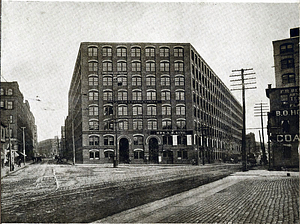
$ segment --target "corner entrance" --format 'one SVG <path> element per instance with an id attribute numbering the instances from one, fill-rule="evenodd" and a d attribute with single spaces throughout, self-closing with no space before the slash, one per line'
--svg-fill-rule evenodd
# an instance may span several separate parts
<path id="1" fill-rule="evenodd" d="M 158 140 L 155 138 L 151 138 L 149 141 L 149 162 L 152 163 L 158 163 Z"/>
<path id="2" fill-rule="evenodd" d="M 129 144 L 128 139 L 124 138 L 122 138 L 121 140 L 120 138 L 119 145 L 119 163 L 129 163 Z"/>

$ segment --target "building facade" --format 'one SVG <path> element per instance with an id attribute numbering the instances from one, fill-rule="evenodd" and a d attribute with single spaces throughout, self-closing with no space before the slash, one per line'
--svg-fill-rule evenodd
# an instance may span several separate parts
<path id="1" fill-rule="evenodd" d="M 14 156 L 16 152 L 22 159 L 24 150 L 23 147 L 23 134 L 24 132 L 25 145 L 25 149 L 26 159 L 31 160 L 34 156 L 34 152 L 36 147 L 37 141 L 37 127 L 35 124 L 35 119 L 30 109 L 29 103 L 26 99 L 24 102 L 24 98 L 22 94 L 19 89 L 19 86 L 17 82 L 1 82 L 1 121 L 6 127 L 7 132 L 5 142 L 6 140 L 7 145 L 5 150 L 8 152 L 9 147 L 8 140 L 10 134 L 11 146 L 14 152 L 13 154 Z"/>
<path id="2" fill-rule="evenodd" d="M 286 39 L 273 41 L 276 87 L 274 88 L 269 87 L 266 91 L 267 96 L 270 101 L 270 111 L 268 119 L 268 128 L 270 140 L 270 166 L 274 169 L 279 169 L 289 167 L 299 167 L 299 154 L 298 150 L 299 146 L 299 28 L 290 29 L 290 38 Z"/>
<path id="3" fill-rule="evenodd" d="M 115 156 L 119 162 L 142 163 L 155 163 L 186 164 L 200 161 L 209 162 L 220 160 L 227 154 L 235 154 L 240 155 L 241 147 L 242 113 L 242 107 L 219 78 L 190 43 L 99 43 L 83 42 L 80 47 L 69 91 L 69 100 L 68 115 L 65 122 L 66 140 L 66 150 L 70 160 L 74 154 L 76 163 L 103 163 L 112 162 Z"/>
<path id="4" fill-rule="evenodd" d="M 39 157 L 46 158 L 50 158 L 54 159 L 55 157 L 59 156 L 59 145 L 60 145 L 58 136 L 54 136 L 56 137 L 52 139 L 47 139 L 39 142 L 38 145 L 36 152 L 38 158 Z"/>

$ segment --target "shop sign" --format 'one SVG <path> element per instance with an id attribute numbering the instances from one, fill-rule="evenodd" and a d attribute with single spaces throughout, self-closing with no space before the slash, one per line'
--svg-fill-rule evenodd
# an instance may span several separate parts
<path id="1" fill-rule="evenodd" d="M 281 135 L 277 135 L 277 142 L 299 142 L 299 135 L 297 134 L 293 135 L 289 134 L 279 134 Z"/>

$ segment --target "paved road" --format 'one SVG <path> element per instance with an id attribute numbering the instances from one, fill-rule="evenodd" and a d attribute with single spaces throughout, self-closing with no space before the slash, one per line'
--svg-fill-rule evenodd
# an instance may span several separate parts
<path id="1" fill-rule="evenodd" d="M 299 172 L 290 172 L 291 176 L 287 177 L 287 172 L 272 172 L 261 170 L 253 170 L 246 172 L 240 172 L 220 180 L 180 194 L 119 213 L 96 222 L 94 223 L 253 223 L 257 224 L 274 223 L 284 223 L 288 224 L 295 223 L 299 223 Z"/>
<path id="2" fill-rule="evenodd" d="M 33 164 L 8 176 L 1 179 L 1 222 L 53 223 L 51 222 L 68 223 L 91 222 L 128 209 L 185 191 L 204 184 L 227 176 L 237 171 L 240 167 L 239 165 L 216 165 L 194 166 L 178 166 L 120 165 L 117 169 L 106 166 L 98 166 L 80 165 L 76 166 L 47 164 Z"/>

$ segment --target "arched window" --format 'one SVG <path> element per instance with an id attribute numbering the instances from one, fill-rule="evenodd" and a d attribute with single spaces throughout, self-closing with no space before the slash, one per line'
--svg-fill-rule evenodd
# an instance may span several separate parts
<path id="1" fill-rule="evenodd" d="M 127 86 L 127 77 L 125 76 L 118 76 L 117 78 L 118 86 Z"/>
<path id="2" fill-rule="evenodd" d="M 99 150 L 93 149 L 91 150 L 89 150 L 89 156 L 90 160 L 96 159 L 100 159 L 100 154 Z"/>
<path id="3" fill-rule="evenodd" d="M 184 77 L 182 76 L 176 76 L 175 79 L 175 86 L 184 86 L 185 82 L 184 81 Z M 194 79 L 193 80 L 194 82 Z"/>
<path id="4" fill-rule="evenodd" d="M 89 145 L 99 145 L 99 136 L 89 136 Z"/>
<path id="5" fill-rule="evenodd" d="M 110 90 L 105 90 L 103 93 L 103 100 L 112 100 L 112 91 Z"/>
<path id="6" fill-rule="evenodd" d="M 119 91 L 118 92 L 118 100 L 127 100 L 127 91 L 121 90 Z"/>
<path id="7" fill-rule="evenodd" d="M 163 48 L 160 48 L 160 57 L 169 57 L 169 52 L 170 52 L 169 48 L 165 47 L 161 47 Z"/>
<path id="8" fill-rule="evenodd" d="M 132 95 L 132 100 L 142 100 L 142 91 L 140 90 L 133 90 Z"/>
<path id="9" fill-rule="evenodd" d="M 104 86 L 112 86 L 112 76 L 103 76 L 103 83 L 102 81 L 103 85 Z"/>
<path id="10" fill-rule="evenodd" d="M 93 61 L 88 63 L 89 65 L 89 71 L 97 71 L 98 69 L 98 62 Z"/>
<path id="11" fill-rule="evenodd" d="M 146 71 L 154 72 L 155 70 L 155 62 L 153 61 L 147 61 L 146 64 Z"/>
<path id="12" fill-rule="evenodd" d="M 128 121 L 126 120 L 122 120 L 118 121 L 118 130 L 128 130 Z"/>
<path id="13" fill-rule="evenodd" d="M 142 120 L 133 120 L 133 130 L 142 130 L 143 128 L 143 124 Z"/>
<path id="14" fill-rule="evenodd" d="M 174 57 L 183 57 L 183 48 L 179 47 L 175 47 L 177 48 L 174 48 Z"/>
<path id="15" fill-rule="evenodd" d="M 98 77 L 96 76 L 90 76 L 89 79 L 89 86 L 98 86 L 99 82 L 98 81 Z"/>
<path id="16" fill-rule="evenodd" d="M 176 115 L 185 115 L 185 106 L 183 105 L 177 105 L 176 108 Z"/>
<path id="17" fill-rule="evenodd" d="M 147 115 L 156 115 L 156 105 L 148 105 L 147 108 Z"/>
<path id="18" fill-rule="evenodd" d="M 167 72 L 169 71 L 169 62 L 163 61 L 164 62 L 160 62 L 160 71 Z"/>
<path id="19" fill-rule="evenodd" d="M 121 61 L 117 62 L 117 71 L 124 72 L 128 71 L 127 70 L 127 63 L 124 61 Z"/>
<path id="20" fill-rule="evenodd" d="M 139 76 L 133 76 L 132 79 L 132 86 L 141 86 L 142 84 L 142 78 Z"/>
<path id="21" fill-rule="evenodd" d="M 143 145 L 144 141 L 144 137 L 141 135 L 134 135 L 133 139 L 134 145 Z"/>
<path id="22" fill-rule="evenodd" d="M 112 115 L 113 113 L 113 106 L 111 105 L 104 105 L 104 115 Z"/>
<path id="23" fill-rule="evenodd" d="M 175 99 L 178 100 L 185 100 L 185 94 L 183 90 L 177 90 L 175 94 Z"/>
<path id="24" fill-rule="evenodd" d="M 163 105 L 162 108 L 162 115 L 171 115 L 171 106 L 169 105 Z"/>
<path id="25" fill-rule="evenodd" d="M 142 115 L 142 106 L 140 105 L 133 105 L 133 115 Z"/>
<path id="26" fill-rule="evenodd" d="M 126 57 L 127 55 L 127 49 L 124 47 L 121 47 L 117 48 L 117 56 L 120 57 Z"/>
<path id="27" fill-rule="evenodd" d="M 103 69 L 102 67 L 103 71 L 104 72 L 111 72 L 112 70 L 112 62 L 108 61 L 104 61 L 102 64 Z"/>
<path id="28" fill-rule="evenodd" d="M 111 119 L 108 119 L 104 120 L 104 127 L 103 125 L 104 130 L 113 130 L 114 128 L 114 124 L 112 120 Z"/>
<path id="29" fill-rule="evenodd" d="M 152 119 L 147 121 L 148 130 L 156 130 L 157 128 L 157 120 Z"/>
<path id="30" fill-rule="evenodd" d="M 98 100 L 99 98 L 99 93 L 96 91 L 89 91 L 89 95 L 88 93 L 89 99 L 91 101 Z"/>
<path id="31" fill-rule="evenodd" d="M 141 62 L 135 61 L 133 62 L 132 63 L 132 71 L 140 72 L 141 70 Z"/>
<path id="32" fill-rule="evenodd" d="M 162 129 L 172 129 L 172 124 L 171 119 L 164 119 L 162 122 Z"/>
<path id="33" fill-rule="evenodd" d="M 162 76 L 161 79 L 161 86 L 170 86 L 170 77 L 168 76 Z"/>
<path id="34" fill-rule="evenodd" d="M 183 119 L 177 119 L 176 123 L 177 129 L 186 129 L 186 121 Z"/>
<path id="35" fill-rule="evenodd" d="M 118 108 L 118 115 L 122 115 L 120 116 L 124 115 L 127 115 L 128 114 L 127 105 L 119 105 Z"/>
<path id="36" fill-rule="evenodd" d="M 155 55 L 155 48 L 153 47 L 147 47 L 145 50 L 145 56 L 148 57 L 154 57 Z"/>
<path id="37" fill-rule="evenodd" d="M 171 97 L 170 90 L 162 90 L 161 95 L 161 100 L 170 100 Z"/>
<path id="38" fill-rule="evenodd" d="M 114 145 L 114 136 L 104 136 L 104 145 Z"/>
<path id="39" fill-rule="evenodd" d="M 97 56 L 97 51 L 98 51 L 97 47 L 89 47 L 88 50 L 88 56 L 91 56 L 89 57 L 93 56 Z"/>
<path id="40" fill-rule="evenodd" d="M 154 90 L 151 90 L 147 91 L 147 100 L 156 100 L 156 91 Z"/>
<path id="41" fill-rule="evenodd" d="M 13 90 L 12 89 L 8 89 L 7 91 L 7 95 L 13 95 Z"/>
<path id="42" fill-rule="evenodd" d="M 112 55 L 112 48 L 110 47 L 103 47 L 102 54 L 105 58 L 107 56 L 111 57 Z"/>
<path id="43" fill-rule="evenodd" d="M 91 119 L 93 120 L 89 120 L 89 130 L 99 130 L 99 121 L 95 119 Z"/>
<path id="44" fill-rule="evenodd" d="M 156 84 L 156 80 L 154 76 L 147 76 L 146 79 L 146 86 L 155 86 Z"/>
<path id="45" fill-rule="evenodd" d="M 184 68 L 183 62 L 175 62 L 174 64 L 174 68 L 175 72 L 183 72 Z"/>
<path id="46" fill-rule="evenodd" d="M 96 105 L 92 105 L 90 106 L 89 107 L 89 115 L 92 115 L 90 116 L 94 115 L 98 115 L 98 106 Z"/>
<path id="47" fill-rule="evenodd" d="M 140 57 L 141 55 L 141 49 L 138 47 L 134 47 L 132 48 L 131 49 L 131 57 Z"/>
<path id="48" fill-rule="evenodd" d="M 134 152 L 134 159 L 144 159 L 144 151 L 141 149 L 135 149 Z"/>

